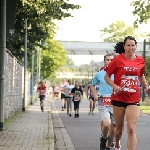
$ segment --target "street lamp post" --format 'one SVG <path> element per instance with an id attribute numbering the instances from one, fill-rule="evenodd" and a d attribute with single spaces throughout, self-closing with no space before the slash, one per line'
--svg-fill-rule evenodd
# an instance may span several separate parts
<path id="1" fill-rule="evenodd" d="M 33 103 L 33 94 L 34 80 L 34 53 L 32 53 L 32 74 L 31 87 L 31 106 Z"/>
<path id="2" fill-rule="evenodd" d="M 24 52 L 24 92 L 23 105 L 22 110 L 24 113 L 25 109 L 26 95 L 26 90 L 27 92 L 26 85 L 26 78 L 27 64 L 27 19 L 25 19 L 25 39 Z"/>
<path id="3" fill-rule="evenodd" d="M 143 45 L 143 58 L 145 61 L 146 57 L 146 40 L 144 40 Z M 143 86 L 142 91 L 142 101 L 144 101 L 145 97 L 145 88 Z M 144 76 L 145 74 L 145 66 L 144 68 Z"/>
<path id="4" fill-rule="evenodd" d="M 41 48 L 39 46 L 39 56 L 38 54 L 39 60 L 39 65 L 38 63 L 39 69 L 39 74 L 38 72 L 39 77 L 38 77 L 40 81 L 41 77 Z M 40 46 L 41 44 L 41 39 L 40 41 Z"/>
<path id="5" fill-rule="evenodd" d="M 41 50 L 39 45 L 41 45 L 41 40 L 39 43 L 38 41 L 37 54 L 37 68 L 36 72 L 38 73 L 36 75 L 37 85 L 40 79 L 40 73 L 41 63 L 40 65 L 41 57 L 40 59 L 41 55 Z"/>
<path id="6" fill-rule="evenodd" d="M 37 48 L 37 66 L 36 70 L 37 68 L 36 73 L 36 80 L 37 86 L 38 84 L 39 74 L 38 76 L 39 72 L 39 45 Z"/>
<path id="7" fill-rule="evenodd" d="M 38 85 L 39 80 L 42 79 L 41 74 L 41 48 L 40 47 L 41 45 L 45 47 L 47 45 L 46 40 L 43 44 L 41 41 L 41 39 L 39 43 L 38 41 L 37 54 L 37 72 L 36 77 L 37 83 Z M 44 34 L 43 36 L 45 36 Z M 39 45 L 40 45 L 40 46 L 39 47 Z"/>
<path id="8" fill-rule="evenodd" d="M 3 109 L 4 103 L 4 61 L 5 57 L 6 43 L 6 0 L 0 0 L 0 131 L 4 130 L 3 129 L 4 119 L 4 107 Z"/>

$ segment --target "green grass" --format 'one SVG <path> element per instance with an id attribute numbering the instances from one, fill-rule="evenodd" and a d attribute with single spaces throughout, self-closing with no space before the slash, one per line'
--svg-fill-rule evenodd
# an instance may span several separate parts
<path id="1" fill-rule="evenodd" d="M 15 112 L 13 116 L 9 117 L 9 118 L 4 120 L 4 127 L 5 129 L 9 127 L 7 126 L 16 119 L 21 116 L 22 112 L 23 111 L 17 111 L 19 112 Z M 36 95 L 34 95 L 33 98 L 33 104 L 36 100 Z"/>
<path id="2" fill-rule="evenodd" d="M 150 97 L 147 97 L 144 102 L 141 102 L 141 104 L 140 109 L 141 113 L 145 113 L 150 115 Z"/>
<path id="3" fill-rule="evenodd" d="M 150 106 L 140 106 L 140 111 L 143 113 L 150 114 Z"/>
<path id="4" fill-rule="evenodd" d="M 57 140 L 58 140 L 55 135 L 54 140 L 54 149 L 57 150 L 58 150 L 57 144 Z"/>
<path id="5" fill-rule="evenodd" d="M 4 120 L 4 128 L 6 129 L 10 123 L 16 119 L 17 118 L 21 116 L 22 112 L 23 111 L 19 111 L 15 113 L 14 114 L 14 115 L 10 117 L 9 118 Z"/>

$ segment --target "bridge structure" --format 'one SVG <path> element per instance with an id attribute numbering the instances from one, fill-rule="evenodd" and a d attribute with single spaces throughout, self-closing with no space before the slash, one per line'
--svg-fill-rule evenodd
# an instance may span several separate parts
<path id="1" fill-rule="evenodd" d="M 114 42 L 92 42 L 74 41 L 59 41 L 63 46 L 66 51 L 67 51 L 68 55 L 105 55 L 109 53 L 114 53 L 114 47 L 116 43 Z M 150 56 L 150 45 L 146 44 L 144 46 L 144 42 L 138 42 L 137 44 L 137 48 L 135 52 L 137 55 L 142 56 L 143 56 L 144 48 L 145 46 L 145 56 L 143 57 Z M 78 75 L 66 73 L 67 74 L 59 72 L 61 73 L 57 74 L 57 78 L 79 78 L 84 79 L 82 78 L 87 78 L 87 77 L 87 75 Z M 93 71 L 92 72 L 92 73 L 88 78 L 91 79 L 92 79 L 93 75 Z M 77 66 L 63 66 L 66 67 L 79 67 Z M 93 65 L 92 67 L 91 65 L 92 70 L 93 70 L 95 70 Z"/>
<path id="2" fill-rule="evenodd" d="M 105 55 L 109 53 L 114 53 L 114 47 L 116 43 L 100 42 L 91 42 L 75 41 L 58 41 L 63 45 L 64 49 L 68 52 L 68 55 Z M 144 45 L 144 43 L 145 42 L 138 42 L 137 45 L 136 54 L 142 56 L 143 56 L 143 54 L 144 46 L 145 46 L 146 49 L 144 50 L 146 51 L 145 56 L 150 56 L 150 45 Z"/>
<path id="3" fill-rule="evenodd" d="M 58 78 L 66 78 L 67 80 L 67 78 L 71 79 L 69 78 L 78 79 L 88 79 L 88 80 L 93 78 L 93 76 L 95 73 L 96 72 L 99 70 L 99 66 L 98 68 L 97 64 L 93 64 L 92 66 L 74 66 L 70 65 L 66 66 L 62 66 L 60 70 L 62 69 L 63 70 L 63 68 L 73 68 L 71 69 L 78 68 L 83 68 L 87 70 L 87 71 L 78 72 L 72 71 L 68 72 L 70 71 L 63 71 L 56 72 L 57 79 Z"/>
<path id="4" fill-rule="evenodd" d="M 57 72 L 56 74 L 57 78 L 61 78 L 72 79 L 92 79 L 93 78 L 93 74 L 89 72 L 82 74 L 83 73 L 71 72 Z"/>

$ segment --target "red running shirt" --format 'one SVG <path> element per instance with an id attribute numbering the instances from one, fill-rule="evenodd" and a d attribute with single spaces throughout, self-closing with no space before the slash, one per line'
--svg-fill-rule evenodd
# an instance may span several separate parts
<path id="1" fill-rule="evenodd" d="M 125 58 L 124 54 L 119 54 L 121 55 L 116 56 L 109 64 L 107 68 L 105 69 L 109 77 L 110 76 L 113 74 L 114 74 L 114 83 L 122 88 L 125 84 L 126 86 L 120 93 L 116 94 L 114 94 L 114 91 L 111 98 L 113 100 L 120 101 L 124 102 L 129 103 L 139 102 L 140 98 L 138 83 L 138 76 L 142 76 L 144 73 L 144 68 L 145 64 L 144 59 L 140 56 L 136 56 L 136 58 L 132 60 L 129 60 Z"/>
<path id="2" fill-rule="evenodd" d="M 40 95 L 46 95 L 46 86 L 44 85 L 40 85 L 37 90 L 38 90 Z"/>
<path id="3" fill-rule="evenodd" d="M 100 71 L 105 69 L 107 67 L 102 67 L 101 66 Z"/>

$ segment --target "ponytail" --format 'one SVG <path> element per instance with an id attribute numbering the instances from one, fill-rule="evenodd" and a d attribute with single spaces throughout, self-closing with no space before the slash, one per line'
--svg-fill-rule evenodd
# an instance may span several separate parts
<path id="1" fill-rule="evenodd" d="M 116 45 L 114 47 L 114 51 L 115 53 L 119 53 L 120 54 L 125 53 L 124 46 L 123 47 L 124 43 L 125 42 L 120 42 L 116 43 Z"/>

